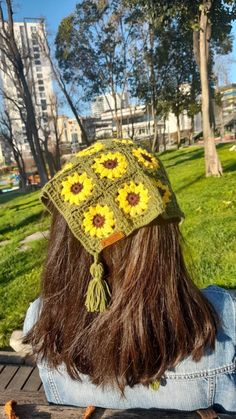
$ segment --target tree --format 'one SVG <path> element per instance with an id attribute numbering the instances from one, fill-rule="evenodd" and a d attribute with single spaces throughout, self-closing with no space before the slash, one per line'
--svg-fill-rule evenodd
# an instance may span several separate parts
<path id="1" fill-rule="evenodd" d="M 5 110 L 0 114 L 0 135 L 3 141 L 6 142 L 12 151 L 19 171 L 20 179 L 20 186 L 23 190 L 26 187 L 27 183 L 27 176 L 25 168 L 25 163 L 23 157 L 23 155 L 21 149 L 21 145 L 17 140 L 17 136 L 14 135 L 13 130 L 12 124 L 12 120 L 7 109 L 3 109 Z"/>
<path id="2" fill-rule="evenodd" d="M 232 50 L 232 39 L 231 34 L 232 22 L 236 17 L 236 5 L 234 0 L 159 0 L 154 2 L 153 0 L 132 0 L 127 2 L 136 9 L 141 8 L 148 21 L 149 19 L 148 15 L 152 14 L 154 21 L 163 28 L 171 22 L 179 20 L 180 26 L 187 31 L 191 31 L 193 38 L 193 47 L 196 61 L 198 65 L 199 69 L 201 84 L 201 101 L 203 125 L 203 131 L 205 146 L 205 162 L 206 176 L 219 176 L 222 172 L 222 168 L 216 151 L 213 128 L 214 122 L 213 114 L 212 97 L 213 88 L 212 83 L 212 72 L 214 53 L 226 54 Z"/>
<path id="3" fill-rule="evenodd" d="M 132 47 L 131 54 L 132 70 L 129 75 L 129 82 L 131 90 L 133 96 L 137 98 L 143 102 L 147 109 L 151 110 L 153 121 L 153 130 L 152 151 L 159 151 L 158 122 L 158 115 L 157 111 L 160 94 L 159 84 L 158 81 L 156 52 L 157 44 L 157 30 L 154 24 L 153 13 L 147 13 L 147 8 L 142 10 L 138 7 L 131 7 L 130 15 L 128 18 L 128 22 L 132 22 L 133 27 L 132 36 Z"/>
<path id="4" fill-rule="evenodd" d="M 14 31 L 13 12 L 11 0 L 6 0 L 7 16 L 7 21 L 5 21 L 3 11 L 2 5 L 0 2 L 0 50 L 6 59 L 10 64 L 14 78 L 15 83 L 16 83 L 24 103 L 26 112 L 26 128 L 27 136 L 35 163 L 37 167 L 42 185 L 46 183 L 48 179 L 47 173 L 39 138 L 38 133 L 36 120 L 34 106 L 32 100 L 29 84 L 28 84 L 25 72 L 25 67 L 17 44 Z"/>
<path id="5" fill-rule="evenodd" d="M 49 110 L 49 115 L 45 121 L 44 115 L 39 115 L 38 121 L 39 129 L 42 134 L 41 142 L 49 168 L 50 176 L 53 177 L 55 173 L 61 169 L 61 155 L 60 146 L 62 138 L 63 132 L 63 127 L 61 130 L 59 127 L 58 120 L 59 116 L 58 112 L 59 108 L 59 97 L 57 94 L 53 94 L 53 95 L 49 97 L 49 104 L 48 102 Z"/>
<path id="6" fill-rule="evenodd" d="M 213 61 L 214 53 L 222 53 L 226 54 L 232 50 L 232 38 L 230 34 L 232 26 L 232 20 L 236 18 L 236 6 L 234 1 L 216 0 L 199 0 L 194 2 L 187 0 L 185 2 L 185 10 L 182 9 L 182 15 L 183 19 L 188 26 L 192 28 L 193 32 L 193 43 L 196 61 L 198 63 L 201 83 L 201 102 L 202 112 L 203 134 L 205 146 L 205 168 L 206 176 L 218 176 L 222 174 L 222 167 L 216 149 L 214 139 L 214 120 L 212 117 L 213 113 L 212 90 L 211 82 L 212 82 Z"/>
<path id="7" fill-rule="evenodd" d="M 52 57 L 51 49 L 48 42 L 46 35 L 44 31 L 42 31 L 43 37 L 42 39 L 39 39 L 41 48 L 43 51 L 45 56 L 46 56 L 50 63 L 53 75 L 60 89 L 65 97 L 67 102 L 77 121 L 81 131 L 82 137 L 82 142 L 89 146 L 89 142 L 87 134 L 83 124 L 82 118 L 80 117 L 75 104 L 68 89 L 65 81 L 58 67 Z"/>
<path id="8" fill-rule="evenodd" d="M 181 136 L 180 117 L 183 112 L 190 109 L 193 110 L 193 106 L 200 91 L 199 77 L 196 64 L 193 53 L 191 32 L 182 26 L 180 20 L 176 19 L 166 23 L 159 34 L 159 40 L 156 52 L 157 60 L 157 66 L 160 82 L 160 96 L 163 98 L 161 103 L 168 103 L 170 111 L 175 115 L 177 123 L 177 145 L 179 148 Z"/>
<path id="9" fill-rule="evenodd" d="M 56 39 L 56 55 L 59 65 L 63 72 L 64 81 L 68 82 L 75 81 L 84 90 L 84 100 L 92 100 L 95 96 L 104 95 L 108 105 L 114 117 L 116 124 L 117 137 L 122 137 L 122 122 L 118 114 L 119 105 L 118 98 L 124 91 L 127 83 L 129 62 L 127 58 L 126 51 L 132 27 L 131 25 L 127 26 L 125 16 L 125 10 L 118 0 L 82 0 L 76 7 L 75 12 L 61 21 Z M 106 95 L 111 92 L 114 104 L 114 110 Z"/>

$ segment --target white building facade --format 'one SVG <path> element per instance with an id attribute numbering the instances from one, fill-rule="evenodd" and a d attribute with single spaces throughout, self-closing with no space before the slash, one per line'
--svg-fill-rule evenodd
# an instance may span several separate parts
<path id="1" fill-rule="evenodd" d="M 128 96 L 128 92 L 118 94 L 118 92 L 115 97 L 110 93 L 109 93 L 105 95 L 97 96 L 91 104 L 91 113 L 92 117 L 100 118 L 101 114 L 107 111 L 111 111 L 115 110 L 115 100 L 116 98 L 116 103 L 117 109 L 120 109 L 128 107 L 129 103 Z"/>

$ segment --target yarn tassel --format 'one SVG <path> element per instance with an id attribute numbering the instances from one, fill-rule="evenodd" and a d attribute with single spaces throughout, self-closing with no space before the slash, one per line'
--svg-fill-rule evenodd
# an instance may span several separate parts
<path id="1" fill-rule="evenodd" d="M 89 283 L 88 288 L 86 295 L 85 305 L 88 312 L 102 312 L 106 310 L 108 300 L 111 294 L 108 286 L 105 280 L 103 280 L 103 276 L 104 270 L 102 264 L 98 262 L 98 258 L 99 257 L 95 256 L 95 262 L 90 266 L 90 271 L 92 278 Z"/>

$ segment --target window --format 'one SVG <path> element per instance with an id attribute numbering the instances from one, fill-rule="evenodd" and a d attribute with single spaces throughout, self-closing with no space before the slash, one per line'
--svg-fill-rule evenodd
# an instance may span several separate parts
<path id="1" fill-rule="evenodd" d="M 41 65 L 41 61 L 39 60 L 34 60 L 35 65 Z"/>
<path id="2" fill-rule="evenodd" d="M 36 66 L 36 70 L 37 72 L 41 72 L 42 71 L 42 67 L 40 66 Z"/>
<path id="3" fill-rule="evenodd" d="M 37 30 L 36 26 L 31 26 L 31 32 L 36 32 Z"/>
<path id="4" fill-rule="evenodd" d="M 41 103 L 42 110 L 46 110 L 47 108 L 47 103 L 45 99 L 43 99 L 42 98 Z"/>
<path id="5" fill-rule="evenodd" d="M 39 86 L 39 91 L 42 91 L 40 92 L 45 91 L 45 88 L 43 86 Z"/>
<path id="6" fill-rule="evenodd" d="M 35 52 L 40 52 L 39 47 L 35 47 L 34 45 L 33 50 Z"/>
<path id="7" fill-rule="evenodd" d="M 78 142 L 78 134 L 76 133 L 72 133 L 71 136 L 71 140 L 73 144 L 77 144 Z"/>
<path id="8" fill-rule="evenodd" d="M 43 85 L 44 83 L 44 81 L 42 80 L 38 80 L 38 85 Z"/>
<path id="9" fill-rule="evenodd" d="M 45 93 L 40 92 L 39 94 L 40 98 L 45 98 Z"/>
<path id="10" fill-rule="evenodd" d="M 35 59 L 39 59 L 40 58 L 40 54 L 36 53 L 35 52 L 34 57 Z"/>
<path id="11" fill-rule="evenodd" d="M 41 73 L 37 73 L 37 77 L 38 79 L 42 79 L 43 78 L 43 74 Z"/>
<path id="12" fill-rule="evenodd" d="M 32 39 L 32 42 L 33 46 L 38 46 L 38 40 L 36 39 Z"/>

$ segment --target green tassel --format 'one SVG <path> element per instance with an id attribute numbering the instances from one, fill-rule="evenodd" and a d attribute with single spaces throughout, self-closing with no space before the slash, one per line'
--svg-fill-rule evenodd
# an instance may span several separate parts
<path id="1" fill-rule="evenodd" d="M 160 382 L 159 380 L 155 380 L 157 381 L 153 381 L 149 386 L 151 390 L 152 389 L 154 391 L 158 391 L 160 386 Z"/>
<path id="2" fill-rule="evenodd" d="M 89 283 L 88 288 L 86 295 L 86 299 L 85 304 L 88 312 L 102 312 L 106 310 L 107 306 L 107 301 L 110 296 L 110 291 L 106 281 L 102 279 L 104 271 L 102 264 L 98 262 L 98 258 L 99 257 L 95 256 L 95 262 L 90 266 L 90 271 L 92 278 Z"/>

